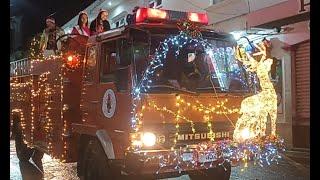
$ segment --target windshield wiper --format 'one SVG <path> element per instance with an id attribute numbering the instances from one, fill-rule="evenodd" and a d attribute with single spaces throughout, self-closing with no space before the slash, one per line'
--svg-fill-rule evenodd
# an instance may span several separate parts
<path id="1" fill-rule="evenodd" d="M 180 88 L 174 86 L 166 85 L 152 85 L 154 86 L 150 86 L 150 88 L 158 88 L 156 87 L 164 88 L 168 88 L 176 90 L 183 92 L 189 93 L 192 94 L 198 94 L 195 92 L 191 91 Z"/>

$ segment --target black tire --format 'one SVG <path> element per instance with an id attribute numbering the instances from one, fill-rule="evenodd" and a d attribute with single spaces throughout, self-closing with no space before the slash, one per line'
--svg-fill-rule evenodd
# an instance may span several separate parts
<path id="1" fill-rule="evenodd" d="M 29 161 L 30 158 L 33 152 L 33 150 L 26 145 L 23 140 L 23 136 L 22 129 L 20 125 L 20 121 L 19 117 L 14 117 L 13 122 L 12 132 L 15 142 L 17 156 L 19 160 L 20 161 L 24 162 Z"/>
<path id="2" fill-rule="evenodd" d="M 190 179 L 195 180 L 228 180 L 230 179 L 231 171 L 231 164 L 227 162 L 224 162 L 223 166 L 218 166 L 213 168 L 202 170 L 199 173 L 195 174 L 189 174 Z M 226 169 L 226 170 L 224 169 L 225 167 Z"/>
<path id="3" fill-rule="evenodd" d="M 114 171 L 111 168 L 110 164 L 106 155 L 100 143 L 97 139 L 90 139 L 88 142 L 86 149 L 84 153 L 83 166 L 84 166 L 83 179 L 86 180 L 112 180 L 119 179 L 120 175 L 120 172 Z"/>

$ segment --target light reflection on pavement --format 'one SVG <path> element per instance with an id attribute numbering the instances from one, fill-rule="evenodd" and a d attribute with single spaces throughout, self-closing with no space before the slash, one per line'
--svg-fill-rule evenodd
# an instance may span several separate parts
<path id="1" fill-rule="evenodd" d="M 14 141 L 10 141 L 10 180 L 43 180 L 41 179 L 49 180 L 79 180 L 76 174 L 76 163 L 63 163 L 56 160 L 45 154 L 42 160 L 43 164 L 44 172 L 44 178 L 41 171 L 33 164 L 32 159 L 28 162 L 23 163 L 19 162 L 16 154 Z M 249 163 L 248 167 L 246 168 L 242 165 L 237 167 L 233 167 L 232 170 L 230 179 L 233 180 L 239 179 L 252 180 L 279 180 L 277 179 L 286 180 L 306 180 L 310 179 L 310 170 L 301 164 L 297 163 L 286 157 L 285 157 L 281 160 L 280 160 L 278 165 L 274 164 L 265 167 L 261 167 L 258 165 L 253 165 L 253 163 Z M 190 179 L 188 175 L 184 175 L 176 178 L 170 178 L 166 180 L 188 180 Z"/>
<path id="2" fill-rule="evenodd" d="M 19 161 L 16 155 L 14 143 L 14 141 L 10 141 L 10 180 L 22 180 L 20 169 L 21 168 L 17 165 L 19 165 Z"/>
<path id="3" fill-rule="evenodd" d="M 39 170 L 31 160 L 29 160 L 29 162 L 20 163 L 18 159 L 16 153 L 14 141 L 10 141 L 10 180 L 40 180 L 44 179 L 45 180 L 79 180 L 79 179 L 76 174 L 76 163 L 63 163 L 56 159 L 52 159 L 49 155 L 45 154 L 42 160 L 43 164 L 44 174 Z"/>

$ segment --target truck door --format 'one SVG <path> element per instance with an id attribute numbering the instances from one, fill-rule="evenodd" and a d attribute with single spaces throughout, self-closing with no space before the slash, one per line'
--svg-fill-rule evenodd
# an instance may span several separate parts
<path id="1" fill-rule="evenodd" d="M 82 121 L 86 123 L 90 123 L 92 124 L 96 118 L 96 111 L 98 103 L 98 98 L 96 95 L 97 89 L 96 91 L 97 74 L 96 76 L 97 62 L 97 45 L 92 45 L 94 46 L 89 46 L 87 49 L 84 68 L 83 81 L 83 85 L 81 93 L 82 98 L 81 99 L 80 106 L 82 113 Z"/>
<path id="2" fill-rule="evenodd" d="M 131 106 L 130 63 L 131 59 L 130 55 L 131 49 L 129 44 L 126 39 L 113 39 L 101 44 L 100 48 L 99 75 L 99 81 L 97 84 L 97 94 L 98 100 L 97 119 L 107 132 L 111 138 L 116 153 L 122 154 L 127 146 L 130 128 Z"/>

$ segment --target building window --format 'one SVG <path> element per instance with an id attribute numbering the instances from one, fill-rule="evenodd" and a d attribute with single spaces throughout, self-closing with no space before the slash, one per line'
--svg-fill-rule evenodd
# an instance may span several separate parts
<path id="1" fill-rule="evenodd" d="M 125 25 L 125 18 L 122 18 L 120 22 L 120 26 Z"/>
<path id="2" fill-rule="evenodd" d="M 216 4 L 225 0 L 210 0 L 211 4 L 212 5 Z"/>
<path id="3" fill-rule="evenodd" d="M 125 25 L 125 17 L 127 16 L 125 16 L 121 18 L 115 22 L 114 23 L 116 28 L 121 27 Z"/>
<path id="4" fill-rule="evenodd" d="M 152 8 L 161 8 L 162 6 L 162 0 L 149 0 L 149 7 Z"/>
<path id="5" fill-rule="evenodd" d="M 157 6 L 160 6 L 162 4 L 162 0 L 157 0 L 156 3 L 157 1 Z"/>
<path id="6" fill-rule="evenodd" d="M 149 2 L 149 8 L 154 8 L 155 6 L 155 2 Z"/>

